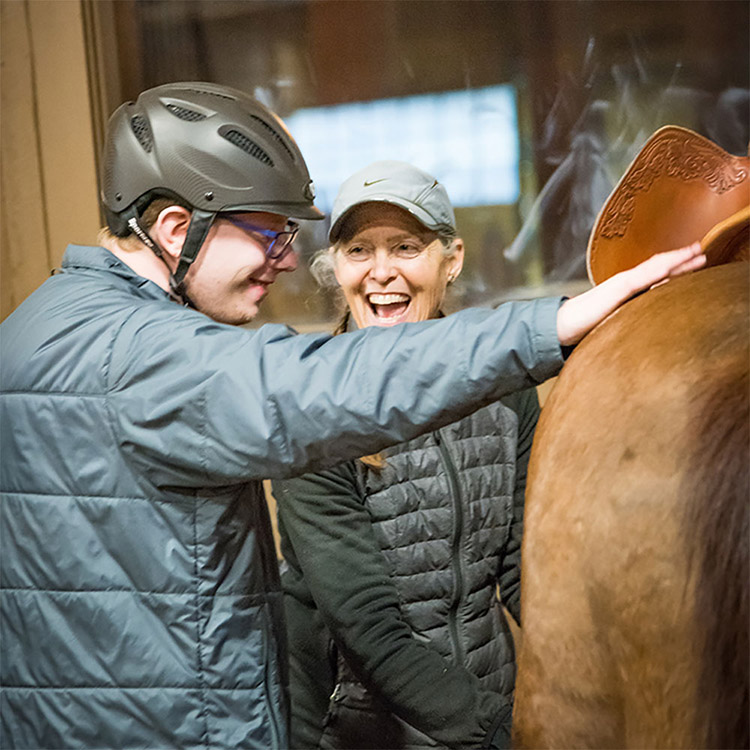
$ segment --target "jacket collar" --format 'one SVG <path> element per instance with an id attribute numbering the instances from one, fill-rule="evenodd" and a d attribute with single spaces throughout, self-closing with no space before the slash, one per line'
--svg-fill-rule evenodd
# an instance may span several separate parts
<path id="1" fill-rule="evenodd" d="M 62 260 L 62 271 L 102 272 L 112 274 L 125 280 L 142 294 L 155 299 L 169 298 L 169 294 L 155 283 L 137 274 L 126 264 L 104 247 L 94 246 L 68 245 Z"/>

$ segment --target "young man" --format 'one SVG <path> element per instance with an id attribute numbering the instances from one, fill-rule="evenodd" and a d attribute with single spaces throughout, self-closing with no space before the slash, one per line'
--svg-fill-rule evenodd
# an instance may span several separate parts
<path id="1" fill-rule="evenodd" d="M 68 247 L 61 272 L 47 281 L 2 324 L 0 562 L 2 642 L 0 747 L 190 747 L 274 748 L 287 746 L 286 659 L 277 566 L 260 478 L 286 476 L 372 452 L 457 419 L 513 390 L 531 386 L 556 373 L 562 364 L 561 344 L 573 344 L 611 309 L 640 288 L 702 262 L 694 249 L 680 252 L 565 303 L 552 299 L 460 313 L 447 319 L 392 329 L 369 329 L 344 337 L 298 336 L 281 325 L 250 331 L 230 326 L 250 320 L 277 274 L 296 266 L 290 247 L 296 228 L 290 219 L 319 218 L 305 162 L 279 118 L 246 95 L 217 85 L 186 83 L 158 86 L 118 109 L 111 119 L 102 167 L 102 201 L 110 224 L 100 247 Z M 407 366 L 420 387 L 402 388 Z"/>

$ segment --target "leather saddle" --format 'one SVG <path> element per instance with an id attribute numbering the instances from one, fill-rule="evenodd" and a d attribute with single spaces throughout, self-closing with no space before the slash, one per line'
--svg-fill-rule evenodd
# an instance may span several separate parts
<path id="1" fill-rule="evenodd" d="M 739 260 L 747 260 L 750 253 L 750 156 L 732 156 L 711 141 L 688 129 L 670 125 L 658 129 L 643 146 L 601 209 L 590 235 L 587 251 L 587 268 L 591 283 L 597 284 L 618 272 L 634 266 L 657 252 L 673 249 L 700 240 L 709 266 Z"/>

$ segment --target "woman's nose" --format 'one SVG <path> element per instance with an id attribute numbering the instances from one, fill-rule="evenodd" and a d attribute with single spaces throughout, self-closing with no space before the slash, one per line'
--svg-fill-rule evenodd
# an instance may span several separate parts
<path id="1" fill-rule="evenodd" d="M 370 271 L 371 277 L 380 283 L 385 283 L 394 277 L 396 273 L 392 259 L 389 253 L 380 251 L 375 253 Z"/>

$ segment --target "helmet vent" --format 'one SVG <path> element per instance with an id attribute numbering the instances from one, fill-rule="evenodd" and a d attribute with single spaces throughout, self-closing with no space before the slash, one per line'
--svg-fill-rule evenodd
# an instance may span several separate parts
<path id="1" fill-rule="evenodd" d="M 206 119 L 206 115 L 200 112 L 173 104 L 166 104 L 166 108 L 174 115 L 182 120 L 194 122 L 204 120 Z"/>
<path id="2" fill-rule="evenodd" d="M 185 89 L 185 90 L 195 94 L 211 96 L 217 97 L 225 100 L 236 101 L 236 97 L 226 94 L 215 91 L 204 89 Z"/>
<path id="3" fill-rule="evenodd" d="M 270 166 L 273 167 L 274 163 L 270 156 L 257 144 L 245 135 L 237 130 L 233 129 L 229 129 L 224 131 L 220 130 L 220 135 L 253 157 Z"/>
<path id="4" fill-rule="evenodd" d="M 293 153 L 289 148 L 287 144 L 277 131 L 274 128 L 261 118 L 255 115 L 250 115 L 251 118 L 258 123 L 275 139 L 277 143 L 283 147 L 293 161 L 296 161 Z"/>
<path id="5" fill-rule="evenodd" d="M 147 119 L 139 115 L 134 115 L 130 121 L 132 130 L 136 138 L 145 151 L 149 153 L 153 150 L 153 141 L 151 131 Z"/>

